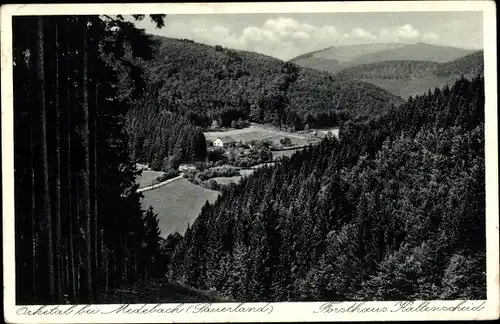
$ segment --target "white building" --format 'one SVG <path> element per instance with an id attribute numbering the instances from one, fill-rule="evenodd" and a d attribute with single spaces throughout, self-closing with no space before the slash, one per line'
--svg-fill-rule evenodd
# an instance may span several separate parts
<path id="1" fill-rule="evenodd" d="M 236 141 L 232 138 L 228 136 L 223 136 L 225 137 L 218 137 L 214 142 L 214 146 L 217 147 L 229 147 L 236 144 Z"/>
<path id="2" fill-rule="evenodd" d="M 191 164 L 181 164 L 179 167 L 179 171 L 183 171 L 196 170 L 196 166 Z"/>

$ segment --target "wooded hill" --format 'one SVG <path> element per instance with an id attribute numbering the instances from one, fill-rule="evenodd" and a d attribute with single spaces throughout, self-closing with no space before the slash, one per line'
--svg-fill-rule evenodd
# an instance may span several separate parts
<path id="1" fill-rule="evenodd" d="M 349 121 L 342 125 L 339 139 L 325 139 L 318 145 L 284 159 L 274 167 L 262 168 L 223 191 L 214 205 L 206 204 L 197 219 L 177 243 L 170 257 L 168 277 L 200 289 L 208 289 L 238 301 L 358 300 L 482 299 L 486 297 L 485 276 L 484 84 L 482 77 L 472 80 L 460 79 L 451 88 L 445 87 L 410 99 L 403 105 L 364 121 Z"/>
<path id="2" fill-rule="evenodd" d="M 129 149 L 132 157 L 138 162 L 143 162 L 148 164 L 152 169 L 160 171 L 176 170 L 181 162 L 189 162 L 202 161 L 205 159 L 207 151 L 206 140 L 201 128 L 195 125 L 188 115 L 177 113 L 162 109 L 154 100 L 141 99 L 139 102 L 135 102 L 126 117 L 126 127 L 129 138 Z"/>
<path id="3" fill-rule="evenodd" d="M 158 102 L 162 109 L 182 114 L 189 113 L 192 120 L 199 126 L 209 126 L 215 119 L 221 126 L 230 126 L 232 120 L 245 119 L 260 123 L 267 123 L 279 126 L 289 126 L 302 130 L 307 123 L 311 128 L 336 124 L 339 119 L 347 120 L 348 116 L 369 115 L 385 110 L 391 104 L 401 103 L 400 99 L 377 87 L 362 82 L 341 80 L 327 73 L 299 67 L 262 54 L 227 49 L 220 46 L 210 46 L 186 40 L 179 40 L 153 36 L 157 43 L 156 52 L 153 60 L 144 64 L 148 77 L 148 87 Z"/>
<path id="4" fill-rule="evenodd" d="M 411 44 L 395 43 L 375 43 L 371 44 L 363 44 L 347 46 L 333 46 L 325 49 L 303 54 L 289 61 L 301 66 L 336 73 L 347 68 L 359 65 L 370 64 L 386 61 L 424 61 L 440 63 L 449 62 L 473 53 L 474 50 L 465 49 L 447 46 L 441 46 L 422 43 Z"/>
<path id="5" fill-rule="evenodd" d="M 210 46 L 190 41 L 151 36 L 155 51 L 152 60 L 139 62 L 145 71 L 146 79 L 143 95 L 130 103 L 131 108 L 127 114 L 125 124 L 133 157 L 139 161 L 148 163 L 157 170 L 176 169 L 180 162 L 191 162 L 204 160 L 206 148 L 202 128 L 210 126 L 214 121 L 220 126 L 230 127 L 233 121 L 244 120 L 301 130 L 307 125 L 311 127 L 332 126 L 355 116 L 367 116 L 389 109 L 389 106 L 401 103 L 401 99 L 375 86 L 357 81 L 341 80 L 327 73 L 299 67 L 262 54 L 227 49 L 220 46 Z"/>
<path id="6" fill-rule="evenodd" d="M 404 98 L 417 95 L 428 90 L 447 85 L 452 85 L 456 80 L 462 76 L 470 79 L 478 75 L 483 75 L 484 71 L 483 56 L 483 51 L 479 51 L 474 53 L 452 61 L 444 63 L 440 63 L 428 61 L 387 61 L 351 67 L 343 70 L 336 75 L 342 78 L 359 80 L 373 84 L 385 89 L 388 91 Z"/>
<path id="7" fill-rule="evenodd" d="M 380 87 L 391 93 L 406 99 L 410 96 L 418 95 L 428 90 L 452 84 L 463 75 L 468 78 L 483 74 L 483 51 L 474 51 L 451 47 L 439 46 L 420 43 L 411 45 L 399 44 L 374 44 L 334 47 L 320 51 L 305 54 L 291 61 L 301 66 L 314 68 L 327 71 L 334 72 L 336 76 L 342 79 L 363 81 Z"/>
<path id="8" fill-rule="evenodd" d="M 347 68 L 336 74 L 341 77 L 359 79 L 406 79 L 432 77 L 453 77 L 456 79 L 463 75 L 469 78 L 479 75 L 483 75 L 483 51 L 479 51 L 474 53 L 450 62 L 442 63 L 427 61 L 408 61 L 404 60 L 394 61 L 385 61 L 376 63 L 360 65 L 353 67 Z"/>

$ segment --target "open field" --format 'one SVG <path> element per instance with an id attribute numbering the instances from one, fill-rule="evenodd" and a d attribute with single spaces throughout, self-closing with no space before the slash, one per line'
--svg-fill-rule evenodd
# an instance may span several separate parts
<path id="1" fill-rule="evenodd" d="M 144 187 L 138 189 L 137 192 L 144 192 L 157 189 L 167 184 L 181 179 L 185 175 L 182 173 L 177 176 L 178 177 L 170 178 L 161 182 L 157 182 L 153 185 L 148 186 Z"/>
<path id="2" fill-rule="evenodd" d="M 311 130 L 309 133 L 289 132 L 284 131 L 257 124 L 252 124 L 251 126 L 241 129 L 235 129 L 226 131 L 208 132 L 204 132 L 205 138 L 208 140 L 215 141 L 218 137 L 225 136 L 230 136 L 236 141 L 242 141 L 243 143 L 248 141 L 255 140 L 261 141 L 264 140 L 269 140 L 278 143 L 283 138 L 287 137 L 291 139 L 293 146 L 301 147 L 318 142 L 319 138 L 313 135 L 313 131 L 315 131 L 324 135 L 330 130 L 333 132 L 334 136 L 338 137 L 339 129 L 337 128 L 328 128 L 315 130 Z"/>
<path id="3" fill-rule="evenodd" d="M 149 191 L 143 192 L 144 197 L 143 202 L 143 208 L 148 208 L 151 204 L 158 215 L 161 237 L 167 237 L 168 234 L 176 232 L 183 233 L 187 227 L 188 223 L 192 224 L 199 214 L 203 205 L 208 200 L 211 204 L 215 201 L 219 194 L 219 192 L 202 188 L 189 182 L 186 178 L 182 178 L 159 188 Z"/>
<path id="4" fill-rule="evenodd" d="M 278 157 L 284 157 L 282 156 L 290 157 L 297 151 L 302 150 L 300 149 L 291 149 L 291 150 L 273 151 L 271 151 L 272 155 L 273 155 L 273 159 L 275 159 Z"/>
<path id="5" fill-rule="evenodd" d="M 241 176 L 244 176 L 249 175 L 255 171 L 252 169 L 243 169 L 241 170 L 240 171 Z"/>
<path id="6" fill-rule="evenodd" d="M 333 136 L 339 138 L 339 133 L 340 129 L 337 127 L 335 128 L 331 128 L 319 129 L 315 130 L 315 131 L 324 135 L 325 135 L 330 131 L 332 132 Z"/>
<path id="7" fill-rule="evenodd" d="M 214 180 L 220 184 L 228 184 L 234 182 L 234 183 L 238 183 L 244 175 L 245 176 L 249 175 L 254 172 L 254 169 L 243 169 L 241 170 L 240 171 L 240 176 L 226 177 L 215 177 L 210 180 Z"/>
<path id="8" fill-rule="evenodd" d="M 240 141 L 245 142 L 253 140 L 268 140 L 278 142 L 281 138 L 289 137 L 292 141 L 294 146 L 295 145 L 301 146 L 309 144 L 311 136 L 304 134 L 295 133 L 278 130 L 255 124 L 252 124 L 251 126 L 241 129 L 236 129 L 227 131 L 217 132 L 205 132 L 204 134 L 207 140 L 215 141 L 218 137 L 223 136 L 230 136 L 236 141 Z"/>
<path id="9" fill-rule="evenodd" d="M 209 180 L 214 180 L 218 183 L 223 185 L 231 183 L 238 183 L 241 179 L 243 177 L 239 176 L 235 176 L 231 177 L 216 177 Z"/>
<path id="10" fill-rule="evenodd" d="M 139 184 L 139 188 L 140 188 L 152 185 L 154 180 L 159 176 L 163 174 L 163 172 L 157 171 L 149 171 L 143 170 L 143 171 L 140 177 L 137 178 Z"/>

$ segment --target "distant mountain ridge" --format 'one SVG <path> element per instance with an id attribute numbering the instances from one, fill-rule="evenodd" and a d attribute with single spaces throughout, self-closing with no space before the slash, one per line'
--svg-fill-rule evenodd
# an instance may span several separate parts
<path id="1" fill-rule="evenodd" d="M 398 48 L 403 47 L 409 44 L 391 43 L 372 43 L 370 44 L 363 44 L 343 46 L 332 46 L 319 50 L 303 54 L 296 57 L 290 60 L 292 62 L 296 60 L 301 59 L 313 57 L 339 61 L 340 62 L 346 62 L 353 61 L 357 56 L 364 55 L 376 52 L 393 48 Z"/>
<path id="2" fill-rule="evenodd" d="M 456 47 L 426 44 L 426 43 L 407 44 L 399 43 L 374 43 L 346 46 L 333 46 L 325 49 L 303 54 L 292 59 L 289 61 L 301 66 L 336 73 L 351 67 L 363 64 L 368 64 L 386 61 L 404 60 L 405 61 L 427 61 L 439 63 L 449 62 L 475 52 L 476 50 L 465 49 Z"/>
<path id="3" fill-rule="evenodd" d="M 484 74 L 483 57 L 483 51 L 478 51 L 446 63 L 440 63 L 428 61 L 399 61 L 395 60 L 359 65 L 347 68 L 338 73 L 337 76 L 346 79 L 355 79 L 373 84 L 385 89 L 390 92 L 404 98 L 422 93 L 434 88 L 452 84 L 461 76 L 471 79 L 472 77 Z"/>
<path id="4" fill-rule="evenodd" d="M 376 78 L 389 79 L 400 79 L 417 78 L 427 76 L 458 76 L 462 75 L 471 76 L 482 73 L 483 67 L 483 51 L 478 51 L 450 62 L 440 63 L 430 61 L 410 60 L 392 60 L 384 61 L 368 64 L 363 64 L 347 68 L 339 72 L 338 76 L 348 77 L 358 79 Z"/>
<path id="5" fill-rule="evenodd" d="M 289 61 L 301 66 L 334 73 L 340 78 L 361 81 L 375 85 L 403 98 L 420 94 L 434 88 L 452 84 L 458 78 L 463 75 L 467 78 L 483 74 L 483 51 L 466 49 L 448 46 L 433 45 L 424 43 L 408 44 L 389 43 L 385 44 L 378 43 L 347 46 L 333 46 L 325 49 L 304 54 Z"/>
<path id="6" fill-rule="evenodd" d="M 445 63 L 475 52 L 475 50 L 470 50 L 448 46 L 434 45 L 423 43 L 416 43 L 397 48 L 391 48 L 357 57 L 356 62 L 371 63 L 390 60 L 405 60 L 428 61 L 440 63 Z"/>

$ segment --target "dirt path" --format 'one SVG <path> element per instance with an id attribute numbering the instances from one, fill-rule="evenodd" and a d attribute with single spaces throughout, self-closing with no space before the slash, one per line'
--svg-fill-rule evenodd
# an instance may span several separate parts
<path id="1" fill-rule="evenodd" d="M 163 186 L 174 181 L 181 179 L 184 175 L 182 172 L 180 175 L 174 178 L 169 179 L 159 183 L 149 186 L 144 187 L 137 189 L 137 192 L 142 192 L 152 190 Z"/>

